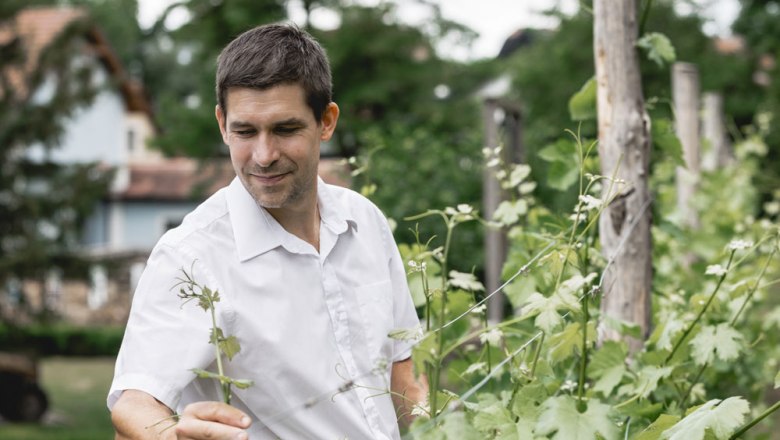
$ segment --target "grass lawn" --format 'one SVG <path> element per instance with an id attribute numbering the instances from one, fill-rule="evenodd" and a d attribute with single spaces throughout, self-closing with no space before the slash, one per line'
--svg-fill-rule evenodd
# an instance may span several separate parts
<path id="1" fill-rule="evenodd" d="M 88 358 L 56 357 L 43 359 L 40 364 L 41 384 L 49 398 L 49 409 L 41 424 L 13 424 L 5 422 L 0 423 L 0 440 L 111 440 L 114 434 L 108 410 L 105 405 L 106 395 L 112 378 L 115 359 L 106 357 Z"/>

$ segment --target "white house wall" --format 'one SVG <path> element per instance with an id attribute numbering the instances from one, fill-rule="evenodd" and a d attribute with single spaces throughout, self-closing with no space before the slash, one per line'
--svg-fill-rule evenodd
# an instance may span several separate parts
<path id="1" fill-rule="evenodd" d="M 84 227 L 84 242 L 88 250 L 102 253 L 147 252 L 151 250 L 159 239 L 167 230 L 169 225 L 178 223 L 197 206 L 197 202 L 114 201 L 110 201 L 97 208 Z"/>
<path id="2" fill-rule="evenodd" d="M 91 106 L 79 109 L 71 119 L 65 123 L 66 129 L 61 146 L 52 150 L 50 156 L 55 162 L 64 163 L 101 162 L 114 167 L 126 162 L 125 135 L 125 108 L 123 100 L 119 93 L 103 89 L 96 97 Z"/>
<path id="3" fill-rule="evenodd" d="M 86 65 L 92 66 L 91 85 L 99 91 L 90 104 L 76 109 L 70 117 L 61 122 L 65 132 L 59 144 L 48 151 L 40 144 L 33 145 L 28 153 L 33 160 L 42 160 L 47 158 L 56 162 L 68 164 L 90 162 L 102 162 L 111 166 L 117 166 L 127 162 L 126 134 L 127 130 L 126 109 L 123 96 L 109 78 L 109 74 L 104 65 L 99 62 L 91 55 L 84 54 L 72 57 L 71 64 L 74 70 Z M 31 98 L 35 103 L 44 104 L 50 102 L 56 89 L 57 76 L 49 74 L 44 82 L 33 94 Z"/>

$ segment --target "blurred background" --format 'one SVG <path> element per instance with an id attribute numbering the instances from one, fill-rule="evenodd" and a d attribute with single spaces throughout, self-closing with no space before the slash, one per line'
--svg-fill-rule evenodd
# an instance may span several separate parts
<path id="1" fill-rule="evenodd" d="M 289 20 L 310 31 L 326 48 L 332 63 L 335 99 L 342 111 L 336 137 L 323 148 L 320 174 L 329 182 L 349 186 L 371 197 L 394 223 L 398 243 L 414 243 L 407 216 L 464 202 L 482 207 L 484 146 L 491 144 L 485 127 L 497 127 L 506 144 L 520 146 L 516 159 L 531 164 L 536 200 L 552 211 L 566 211 L 575 202 L 576 156 L 562 153 L 573 141 L 564 129 L 579 130 L 583 139 L 595 139 L 595 121 L 573 122 L 568 101 L 594 74 L 592 20 L 588 1 L 434 0 L 4 0 L 0 5 L 0 407 L 0 439 L 107 439 L 113 436 L 105 400 L 133 292 L 151 248 L 165 231 L 178 225 L 186 213 L 235 176 L 214 120 L 214 77 L 216 55 L 234 36 L 258 24 Z M 647 18 L 646 28 L 666 35 L 673 42 L 677 59 L 698 65 L 702 89 L 722 92 L 730 138 L 736 138 L 760 114 L 769 117 L 780 109 L 780 84 L 775 63 L 780 52 L 780 0 L 656 0 Z M 771 200 L 780 168 L 780 125 L 767 123 L 764 135 L 768 150 L 753 180 L 759 202 Z M 477 223 L 462 226 L 452 251 L 453 265 L 484 277 L 483 233 Z M 660 109 L 671 97 L 669 70 L 643 58 L 643 83 Z M 419 224 L 422 237 L 443 233 L 435 224 Z M 501 102 L 501 111 L 484 112 L 488 102 Z"/>

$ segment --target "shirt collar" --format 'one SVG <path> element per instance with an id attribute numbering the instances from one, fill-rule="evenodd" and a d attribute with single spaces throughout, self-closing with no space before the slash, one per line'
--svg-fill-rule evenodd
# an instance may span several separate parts
<path id="1" fill-rule="evenodd" d="M 226 197 L 238 258 L 242 262 L 281 246 L 286 246 L 290 241 L 291 236 L 264 208 L 260 207 L 246 189 L 237 176 L 227 188 Z M 357 228 L 356 222 L 346 204 L 334 194 L 332 189 L 318 177 L 318 200 L 322 224 L 337 235 L 347 232 L 350 228 Z"/>

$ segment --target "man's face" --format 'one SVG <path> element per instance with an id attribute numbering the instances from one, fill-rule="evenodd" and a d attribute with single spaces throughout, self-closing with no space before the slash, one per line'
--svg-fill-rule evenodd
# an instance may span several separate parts
<path id="1" fill-rule="evenodd" d="M 216 114 L 224 142 L 228 145 L 234 169 L 242 182 L 257 203 L 270 211 L 279 210 L 295 211 L 313 207 L 316 202 L 317 174 L 321 141 L 330 139 L 338 118 L 338 107 L 332 102 L 325 111 L 321 123 L 315 120 L 312 110 L 306 105 L 304 90 L 298 84 L 285 84 L 262 90 L 246 88 L 229 88 L 226 98 L 227 115 L 217 105 Z"/>

